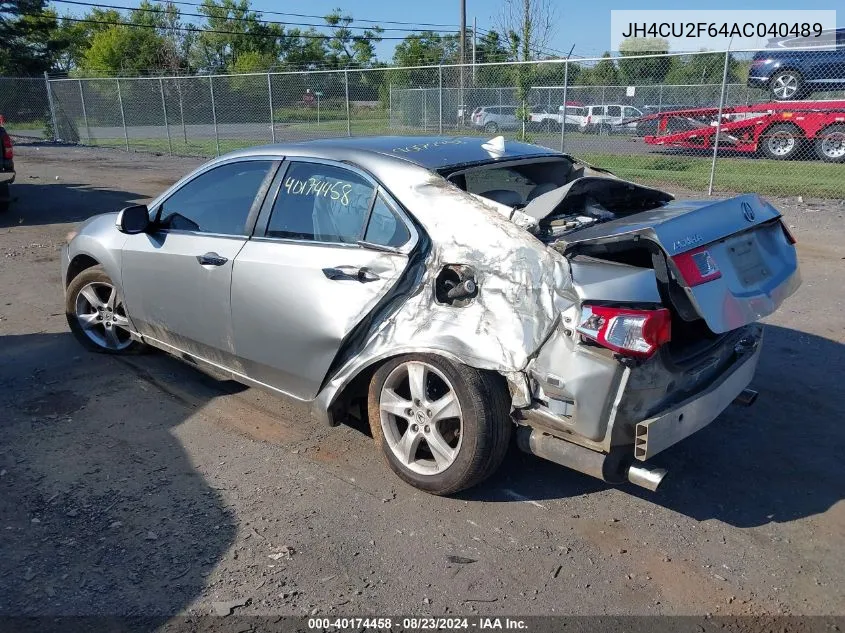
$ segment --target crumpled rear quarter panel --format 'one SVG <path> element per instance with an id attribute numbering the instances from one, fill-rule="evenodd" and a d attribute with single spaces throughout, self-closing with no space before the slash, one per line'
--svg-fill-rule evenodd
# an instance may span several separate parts
<path id="1" fill-rule="evenodd" d="M 401 204 L 413 215 L 431 239 L 430 248 L 419 284 L 393 312 L 373 325 L 360 352 L 344 365 L 327 386 L 319 400 L 329 403 L 340 388 L 364 367 L 376 361 L 396 354 L 414 352 L 441 352 L 473 367 L 506 373 L 522 370 L 550 334 L 561 311 L 577 301 L 566 259 L 474 197 L 459 190 L 440 177 L 420 168 L 402 166 L 400 183 L 394 184 L 389 177 L 380 176 Z M 454 307 L 437 303 L 434 290 L 435 277 L 445 264 L 466 264 L 474 268 L 479 289 L 477 297 L 466 307 Z"/>

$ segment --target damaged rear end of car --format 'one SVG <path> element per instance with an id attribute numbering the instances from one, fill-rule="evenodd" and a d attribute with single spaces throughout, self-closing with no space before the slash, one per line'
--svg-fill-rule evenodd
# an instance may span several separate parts
<path id="1" fill-rule="evenodd" d="M 532 406 L 516 410 L 519 446 L 526 451 L 612 483 L 627 481 L 655 490 L 666 472 L 649 466 L 645 461 L 709 424 L 731 403 L 751 405 L 757 395 L 747 389 L 758 362 L 763 329 L 756 321 L 774 312 L 800 285 L 794 241 L 776 209 L 754 194 L 717 201 L 673 201 L 669 195 L 609 177 L 581 179 L 526 206 L 519 217 L 538 238 L 568 259 L 578 302 L 562 312 L 554 330 L 527 367 L 532 393 Z"/>

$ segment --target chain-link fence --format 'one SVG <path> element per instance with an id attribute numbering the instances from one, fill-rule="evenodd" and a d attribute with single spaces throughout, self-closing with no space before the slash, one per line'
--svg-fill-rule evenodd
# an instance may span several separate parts
<path id="1" fill-rule="evenodd" d="M 58 140 L 164 153 L 212 156 L 245 146 L 340 136 L 387 135 L 498 135 L 560 149 L 631 180 L 691 190 L 753 191 L 786 195 L 845 196 L 845 43 L 837 50 L 791 50 L 626 56 L 540 62 L 412 67 L 163 78 L 51 79 L 37 119 Z M 12 105 L 17 120 L 27 119 L 26 108 L 15 101 Z"/>
<path id="2" fill-rule="evenodd" d="M 44 78 L 16 78 L 0 77 L 0 123 L 9 131 L 17 136 L 29 137 L 37 139 L 53 137 L 48 98 L 47 83 Z"/>

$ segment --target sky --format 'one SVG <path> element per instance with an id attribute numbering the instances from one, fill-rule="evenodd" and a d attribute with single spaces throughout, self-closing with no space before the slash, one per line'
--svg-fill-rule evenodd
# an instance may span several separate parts
<path id="1" fill-rule="evenodd" d="M 557 16 L 557 27 L 547 47 L 565 53 L 574 45 L 573 54 L 584 57 L 599 56 L 610 47 L 610 10 L 615 9 L 633 9 L 665 10 L 681 8 L 676 0 L 642 0 L 633 6 L 624 2 L 607 0 L 550 0 Z M 457 30 L 459 22 L 459 0 L 252 0 L 252 6 L 259 11 L 276 11 L 320 15 L 324 15 L 339 7 L 354 18 L 450 24 Z M 794 0 L 749 0 L 744 2 L 697 2 L 682 6 L 688 9 L 794 10 L 799 7 Z M 496 28 L 502 4 L 501 0 L 467 0 L 467 23 L 471 26 L 473 17 L 477 18 L 479 30 Z M 838 2 L 831 0 L 801 0 L 800 9 L 835 9 Z M 397 41 L 382 41 L 376 49 L 380 60 L 389 61 Z M 265 14 L 267 20 L 313 22 L 308 19 Z M 105 4 L 137 6 L 137 0 L 102 0 Z M 84 8 L 58 4 L 60 14 L 69 9 L 76 14 L 84 12 Z M 845 9 L 837 14 L 837 26 L 845 27 Z M 384 35 L 403 36 L 408 33 L 387 31 Z M 382 24 L 386 27 L 405 28 L 398 25 Z M 190 12 L 190 7 L 180 7 Z"/>

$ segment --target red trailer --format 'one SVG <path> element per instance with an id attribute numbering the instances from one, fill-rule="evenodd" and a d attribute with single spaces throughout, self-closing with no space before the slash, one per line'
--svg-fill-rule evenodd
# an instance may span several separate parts
<path id="1" fill-rule="evenodd" d="M 824 161 L 840 163 L 845 162 L 845 100 L 830 101 L 782 101 L 723 108 L 719 147 L 736 152 L 760 153 L 771 159 L 809 158 L 814 156 Z M 657 120 L 656 134 L 643 137 L 646 144 L 699 149 L 712 149 L 715 141 L 719 109 L 711 107 L 664 112 L 644 117 L 638 121 Z"/>

